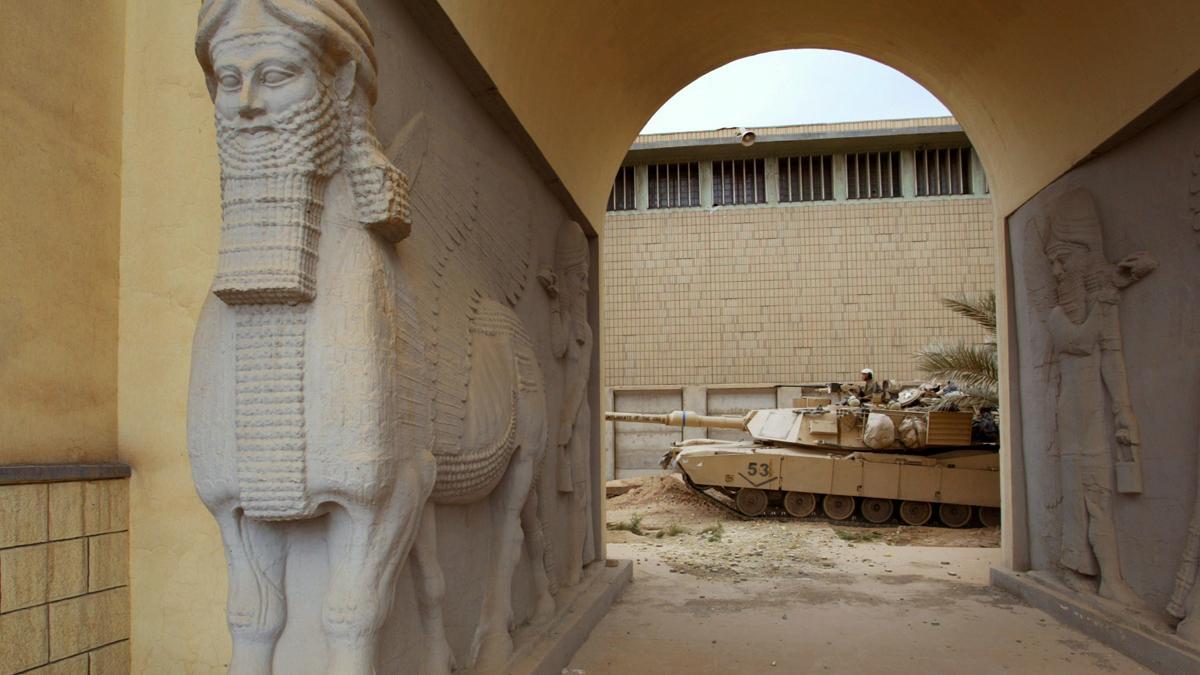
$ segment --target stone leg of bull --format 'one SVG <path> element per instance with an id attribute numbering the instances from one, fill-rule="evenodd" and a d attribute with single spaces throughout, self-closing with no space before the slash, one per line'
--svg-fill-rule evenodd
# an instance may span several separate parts
<path id="1" fill-rule="evenodd" d="M 534 472 L 533 456 L 538 449 L 524 442 L 516 451 L 505 475 L 494 494 L 494 505 L 496 539 L 493 546 L 494 556 L 490 573 L 485 583 L 480 620 L 473 642 L 472 651 L 474 668 L 481 673 L 493 673 L 504 672 L 513 653 L 513 643 L 509 632 L 512 622 L 511 586 L 515 568 L 519 560 L 523 538 L 520 515 L 530 491 Z M 524 425 L 527 418 L 518 417 Z"/>
<path id="2" fill-rule="evenodd" d="M 375 650 L 379 630 L 390 612 L 398 567 L 410 552 L 420 524 L 421 515 L 433 481 L 433 469 L 431 461 L 425 476 L 420 476 L 421 469 L 415 467 L 396 476 L 391 493 L 379 496 L 376 501 L 347 502 L 330 511 L 329 555 L 332 572 L 322 617 L 329 648 L 328 672 L 340 675 L 373 675 Z"/>
<path id="3" fill-rule="evenodd" d="M 445 592 L 445 582 L 438 557 L 435 506 L 431 503 L 426 506 L 422 515 L 420 530 L 410 558 L 413 568 L 414 581 L 417 591 L 417 599 L 423 633 L 423 653 L 421 658 L 420 673 L 424 675 L 448 675 L 455 668 L 453 653 L 446 637 L 443 614 L 443 603 Z"/>
<path id="4" fill-rule="evenodd" d="M 539 625 L 553 617 L 555 610 L 555 600 L 551 594 L 549 578 L 547 574 L 547 550 L 543 529 L 540 501 L 536 485 L 533 486 L 521 511 L 521 526 L 524 533 L 526 550 L 530 563 L 534 593 L 537 599 L 535 611 L 532 622 Z"/>
<path id="5" fill-rule="evenodd" d="M 271 673 L 275 647 L 286 621 L 286 602 L 283 588 L 287 553 L 286 538 L 275 524 L 258 521 L 243 516 L 240 510 L 232 507 L 214 513 L 221 532 L 226 552 L 228 575 L 227 618 L 234 646 L 228 672 L 232 675 L 260 675 Z"/>

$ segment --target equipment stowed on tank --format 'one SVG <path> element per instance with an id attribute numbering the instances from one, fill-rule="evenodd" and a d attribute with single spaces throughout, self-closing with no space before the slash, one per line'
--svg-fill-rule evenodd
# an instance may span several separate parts
<path id="1" fill-rule="evenodd" d="M 849 519 L 857 509 L 866 521 L 880 525 L 896 516 L 908 525 L 926 525 L 936 514 L 943 525 L 956 528 L 967 526 L 975 515 L 986 527 L 1000 524 L 999 453 L 996 444 L 972 443 L 973 412 L 841 404 L 805 398 L 797 401 L 807 407 L 752 410 L 741 418 L 703 415 L 681 410 L 666 414 L 606 413 L 605 418 L 613 422 L 659 424 L 666 426 L 745 430 L 753 440 L 737 441 L 698 439 L 677 442 L 664 458 L 663 468 L 676 468 L 690 487 L 745 516 L 762 516 L 774 508 L 800 518 L 816 514 L 818 507 L 828 518 L 839 521 Z"/>

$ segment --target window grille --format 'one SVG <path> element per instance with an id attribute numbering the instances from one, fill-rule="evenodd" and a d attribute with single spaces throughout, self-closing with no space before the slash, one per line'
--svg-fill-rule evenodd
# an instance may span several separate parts
<path id="1" fill-rule="evenodd" d="M 971 149 L 967 146 L 954 148 L 920 149 L 915 151 L 916 196 L 962 195 L 971 193 Z"/>
<path id="2" fill-rule="evenodd" d="M 623 166 L 617 173 L 607 206 L 607 211 L 617 211 L 632 210 L 636 208 L 635 199 L 635 170 L 633 166 Z"/>
<path id="3" fill-rule="evenodd" d="M 654 209 L 700 206 L 699 164 L 693 162 L 651 165 L 647 167 L 649 208 Z"/>
<path id="4" fill-rule="evenodd" d="M 900 153 L 894 151 L 847 154 L 847 199 L 869 199 L 902 197 L 900 171 Z"/>
<path id="5" fill-rule="evenodd" d="M 766 202 L 766 188 L 763 159 L 746 159 L 740 160 L 713 161 L 712 166 L 713 192 L 713 205 L 757 204 Z"/>
<path id="6" fill-rule="evenodd" d="M 804 202 L 833 200 L 833 155 L 818 155 L 813 156 L 783 157 L 778 159 L 779 173 L 779 202 Z"/>

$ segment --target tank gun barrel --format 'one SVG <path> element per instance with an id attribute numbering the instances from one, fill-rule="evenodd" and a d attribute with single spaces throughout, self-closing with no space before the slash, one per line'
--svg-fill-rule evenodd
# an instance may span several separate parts
<path id="1" fill-rule="evenodd" d="M 609 421 L 649 424 L 658 424 L 666 426 L 681 427 L 718 428 L 746 431 L 746 421 L 750 415 L 741 418 L 704 415 L 690 411 L 675 411 L 667 414 L 653 414 L 618 412 L 605 412 L 605 419 Z"/>

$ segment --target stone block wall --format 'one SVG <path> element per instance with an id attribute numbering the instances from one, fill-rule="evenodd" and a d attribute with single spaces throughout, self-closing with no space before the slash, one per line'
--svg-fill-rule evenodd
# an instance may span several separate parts
<path id="1" fill-rule="evenodd" d="M 993 215 L 990 197 L 951 197 L 731 207 L 651 210 L 608 214 L 605 231 L 604 343 L 606 386 L 701 385 L 842 380 L 869 366 L 883 379 L 919 379 L 912 356 L 916 349 L 930 342 L 982 341 L 983 331 L 940 305 L 941 296 L 987 291 L 994 287 Z"/>
<path id="2" fill-rule="evenodd" d="M 40 675 L 117 675 L 129 672 L 129 582 L 128 479 L 0 485 L 0 674 L 33 673 Z"/>

